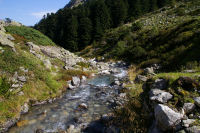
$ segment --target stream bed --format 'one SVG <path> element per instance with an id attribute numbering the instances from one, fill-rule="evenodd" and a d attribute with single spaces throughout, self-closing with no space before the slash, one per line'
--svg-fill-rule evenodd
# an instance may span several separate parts
<path id="1" fill-rule="evenodd" d="M 99 119 L 102 115 L 110 113 L 112 110 L 112 104 L 114 97 L 119 94 L 119 90 L 115 88 L 110 86 L 116 78 L 120 79 L 126 76 L 126 70 L 119 68 L 118 73 L 107 75 L 100 75 L 93 78 L 84 83 L 79 87 L 73 90 L 68 90 L 66 94 L 62 98 L 57 100 L 51 104 L 48 104 L 32 107 L 30 111 L 26 114 L 21 116 L 20 121 L 24 121 L 25 123 L 22 127 L 16 126 L 13 127 L 7 132 L 12 133 L 35 133 L 38 129 L 46 133 L 51 133 L 55 132 L 66 131 L 70 125 L 73 125 L 77 132 L 92 133 L 94 131 L 84 131 L 80 130 L 87 127 L 90 123 Z M 86 105 L 83 110 L 80 105 Z"/>

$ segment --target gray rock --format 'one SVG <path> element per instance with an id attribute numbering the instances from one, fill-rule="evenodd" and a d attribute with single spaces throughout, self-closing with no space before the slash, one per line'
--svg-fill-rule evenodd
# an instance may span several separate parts
<path id="1" fill-rule="evenodd" d="M 199 108 L 200 106 L 200 97 L 195 97 L 194 99 L 195 103 Z"/>
<path id="2" fill-rule="evenodd" d="M 121 84 L 120 81 L 116 80 L 114 83 L 114 84 L 119 86 Z"/>
<path id="3" fill-rule="evenodd" d="M 120 93 L 119 96 L 121 98 L 126 98 L 126 93 Z"/>
<path id="4" fill-rule="evenodd" d="M 183 108 L 184 109 L 186 113 L 191 113 L 195 108 L 196 107 L 195 104 L 191 103 L 184 103 Z"/>
<path id="5" fill-rule="evenodd" d="M 155 114 L 156 124 L 157 126 L 160 130 L 165 131 L 173 129 L 175 127 L 180 124 L 181 120 L 182 119 L 184 115 L 181 113 L 176 112 L 167 106 L 166 105 L 158 104 L 154 109 L 154 114 L 155 112 L 154 116 Z"/>
<path id="6" fill-rule="evenodd" d="M 187 128 L 194 122 L 196 121 L 193 119 L 186 119 L 188 120 L 183 120 L 182 126 L 186 127 Z"/>
<path id="7" fill-rule="evenodd" d="M 76 76 L 74 77 L 72 77 L 72 85 L 75 86 L 79 86 L 81 81 L 80 82 L 80 78 Z"/>
<path id="8" fill-rule="evenodd" d="M 22 82 L 26 82 L 27 80 L 25 76 L 18 76 L 18 80 Z"/>
<path id="9" fill-rule="evenodd" d="M 10 87 L 15 88 L 17 88 L 21 86 L 18 84 L 14 84 Z"/>
<path id="10" fill-rule="evenodd" d="M 15 39 L 12 35 L 8 34 L 7 35 L 7 39 L 11 41 L 14 41 Z"/>
<path id="11" fill-rule="evenodd" d="M 194 127 L 190 127 L 185 129 L 187 133 L 200 133 L 200 126 L 192 126 Z"/>
<path id="12" fill-rule="evenodd" d="M 108 75 L 110 74 L 109 70 L 104 70 L 100 73 Z"/>
<path id="13" fill-rule="evenodd" d="M 146 76 L 138 75 L 137 75 L 135 79 L 136 82 L 146 82 L 148 79 Z"/>
<path id="14" fill-rule="evenodd" d="M 12 48 L 14 48 L 14 46 L 15 44 L 7 38 L 9 37 L 7 36 L 11 36 L 1 31 L 0 32 L 0 44 L 4 46 L 8 46 Z"/>
<path id="15" fill-rule="evenodd" d="M 40 52 L 41 51 L 39 46 L 36 45 L 32 42 L 27 42 L 27 44 L 30 48 L 31 51 Z"/>
<path id="16" fill-rule="evenodd" d="M 25 67 L 20 67 L 20 70 L 25 73 L 28 73 L 28 69 L 23 68 Z"/>
<path id="17" fill-rule="evenodd" d="M 153 85 L 152 84 L 152 89 L 161 89 L 162 90 L 167 88 L 167 84 L 168 84 L 166 80 L 164 79 L 156 79 Z"/>
<path id="18" fill-rule="evenodd" d="M 43 62 L 45 66 L 47 69 L 51 69 L 52 65 L 49 59 L 45 59 L 44 61 L 43 59 Z"/>
<path id="19" fill-rule="evenodd" d="M 153 101 L 155 101 L 161 103 L 165 103 L 173 97 L 170 93 L 157 89 L 151 89 L 149 93 L 149 99 Z"/>
<path id="20" fill-rule="evenodd" d="M 21 108 L 21 114 L 24 114 L 28 112 L 29 111 L 29 107 L 27 103 L 25 103 Z"/>
<path id="21" fill-rule="evenodd" d="M 24 94 L 23 90 L 22 92 L 21 90 L 18 94 L 18 96 L 23 96 Z"/>

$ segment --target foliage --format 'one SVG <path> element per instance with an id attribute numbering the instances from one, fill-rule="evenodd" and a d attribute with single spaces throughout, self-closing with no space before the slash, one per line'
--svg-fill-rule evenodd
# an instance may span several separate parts
<path id="1" fill-rule="evenodd" d="M 31 41 L 35 43 L 35 44 L 42 45 L 55 45 L 49 38 L 38 31 L 32 28 L 27 27 L 23 26 L 7 26 L 6 29 L 7 32 L 13 34 L 14 36 L 18 36 L 22 38 L 25 38 L 27 42 L 28 41 Z"/>
<path id="2" fill-rule="evenodd" d="M 35 29 L 37 29 L 49 37 L 55 42 L 61 46 L 71 51 L 79 51 L 83 49 L 95 41 L 100 41 L 104 37 L 105 31 L 111 28 L 115 28 L 126 23 L 131 21 L 139 17 L 143 14 L 154 10 L 162 7 L 168 4 L 167 0 L 162 0 L 162 2 L 155 2 L 158 0 L 141 0 L 143 1 L 137 0 L 96 0 L 94 1 L 88 1 L 85 3 L 71 9 L 67 7 L 64 8 L 55 13 L 47 14 L 39 23 L 34 26 Z M 141 26 L 137 25 L 136 29 Z"/>
<path id="3" fill-rule="evenodd" d="M 200 5 L 200 3 L 196 1 L 191 1 L 187 2 L 180 2 L 177 7 L 166 7 L 155 12 L 150 13 L 147 15 L 139 18 L 132 23 L 128 24 L 112 29 L 106 31 L 103 37 L 100 41 L 96 41 L 95 47 L 88 49 L 89 53 L 84 52 L 80 54 L 88 57 L 92 56 L 96 57 L 103 56 L 107 59 L 121 59 L 135 64 L 139 66 L 144 67 L 156 63 L 163 65 L 162 69 L 166 71 L 180 70 L 184 66 L 191 62 L 198 61 L 200 57 L 198 53 L 199 53 L 200 32 L 199 27 L 200 19 L 198 15 L 194 16 L 186 15 L 182 16 L 182 15 L 177 16 L 177 11 L 184 7 L 185 12 L 188 14 L 198 7 L 194 5 Z M 166 3 L 167 5 L 174 1 L 170 1 Z M 170 16 L 176 16 L 175 18 Z M 157 6 L 161 7 L 162 5 Z M 171 15 L 168 14 L 171 12 Z"/>
<path id="4" fill-rule="evenodd" d="M 8 97 L 10 95 L 9 90 L 11 86 L 7 78 L 5 77 L 0 77 L 0 95 L 2 95 L 6 97 Z"/>

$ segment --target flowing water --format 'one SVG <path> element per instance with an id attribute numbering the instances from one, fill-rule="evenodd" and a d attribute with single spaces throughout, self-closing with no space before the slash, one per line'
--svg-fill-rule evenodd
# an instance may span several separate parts
<path id="1" fill-rule="evenodd" d="M 30 110 L 28 114 L 22 116 L 20 120 L 24 122 L 24 126 L 18 127 L 17 126 L 13 127 L 9 130 L 9 133 L 35 133 L 36 129 L 41 129 L 48 133 L 51 132 L 57 132 L 61 130 L 66 130 L 69 125 L 74 124 L 76 129 L 77 127 L 81 128 L 85 126 L 89 123 L 93 121 L 98 119 L 102 115 L 111 112 L 111 105 L 109 102 L 117 93 L 118 95 L 118 90 L 111 87 L 110 88 L 110 84 L 114 81 L 114 78 L 121 78 L 125 76 L 127 71 L 121 69 L 120 73 L 114 75 L 110 75 L 98 76 L 91 79 L 74 90 L 69 90 L 62 99 L 60 99 L 51 104 L 42 105 L 34 107 Z M 83 103 L 88 106 L 88 109 L 79 109 L 79 105 Z"/>

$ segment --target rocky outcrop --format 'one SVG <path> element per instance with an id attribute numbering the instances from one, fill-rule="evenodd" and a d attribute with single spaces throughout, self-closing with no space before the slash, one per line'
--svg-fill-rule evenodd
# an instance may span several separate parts
<path id="1" fill-rule="evenodd" d="M 167 106 L 165 105 L 159 104 L 155 107 L 154 112 L 155 112 L 154 116 L 155 114 L 156 123 L 160 130 L 161 129 L 163 131 L 165 131 L 170 130 L 174 128 L 179 124 L 180 124 L 182 119 L 183 119 L 183 114 L 176 112 Z"/>
<path id="2" fill-rule="evenodd" d="M 10 34 L 6 34 L 6 32 L 4 28 L 4 26 L 6 26 L 7 25 L 5 21 L 0 21 L 0 45 L 5 46 L 11 47 L 13 50 L 14 51 L 16 51 L 14 46 L 16 45 L 11 41 L 14 41 L 15 40 L 14 37 L 13 38 Z"/>
<path id="3" fill-rule="evenodd" d="M 72 0 L 69 2 L 70 3 L 66 5 L 65 8 L 71 8 L 76 7 L 81 4 L 82 4 L 86 1 L 88 0 Z"/>

